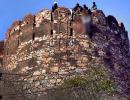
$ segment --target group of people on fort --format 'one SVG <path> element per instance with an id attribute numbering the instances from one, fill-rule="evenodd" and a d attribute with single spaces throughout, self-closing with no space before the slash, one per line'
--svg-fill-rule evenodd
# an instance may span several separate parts
<path id="1" fill-rule="evenodd" d="M 96 10 L 97 8 L 97 6 L 95 2 L 93 2 L 93 5 L 91 9 L 89 9 L 86 5 L 85 3 L 82 8 L 82 5 L 81 7 L 79 3 L 75 4 L 77 5 L 71 10 L 76 11 L 78 9 L 80 9 L 81 12 L 83 9 L 83 8 L 87 10 L 91 13 L 91 10 Z M 57 5 L 56 1 L 52 7 L 52 12 L 54 12 L 58 7 L 58 3 Z"/>

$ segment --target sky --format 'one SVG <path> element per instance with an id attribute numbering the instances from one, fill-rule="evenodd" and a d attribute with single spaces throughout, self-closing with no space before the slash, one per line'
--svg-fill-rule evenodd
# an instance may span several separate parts
<path id="1" fill-rule="evenodd" d="M 22 18 L 26 15 L 30 13 L 35 14 L 39 11 L 45 8 L 51 9 L 51 8 L 53 4 L 54 0 L 0 0 L 0 40 L 6 39 L 5 38 L 5 34 L 7 30 L 15 20 L 22 20 Z M 125 25 L 126 29 L 128 32 L 130 38 L 130 0 L 57 0 L 59 6 L 63 6 L 67 7 L 72 8 L 78 3 L 82 5 L 85 4 L 89 7 L 93 6 L 92 5 L 92 2 L 95 1 L 97 5 L 98 9 L 102 9 L 106 16 L 111 15 L 115 16 L 119 22 L 123 22 Z"/>

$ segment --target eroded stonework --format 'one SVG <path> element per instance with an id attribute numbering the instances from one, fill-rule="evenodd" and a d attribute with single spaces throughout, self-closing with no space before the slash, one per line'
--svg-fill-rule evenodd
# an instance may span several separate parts
<path id="1" fill-rule="evenodd" d="M 65 79 L 73 77 L 79 74 L 84 75 L 84 71 L 86 71 L 91 65 L 94 59 L 96 64 L 97 62 L 97 66 L 105 66 L 108 70 L 115 81 L 118 85 L 118 91 L 121 92 L 125 96 L 130 97 L 130 76 L 128 72 L 130 71 L 130 67 L 129 60 L 130 62 L 129 51 L 129 42 L 127 32 L 124 27 L 123 22 L 119 25 L 115 18 L 111 16 L 106 17 L 102 11 L 97 9 L 92 11 L 90 15 L 87 9 L 78 10 L 73 12 L 67 8 L 59 7 L 53 12 L 47 9 L 43 10 L 36 15 L 32 15 L 30 14 L 24 17 L 23 21 L 16 21 L 9 30 L 6 34 L 5 46 L 4 67 L 5 72 L 20 74 L 20 76 L 14 78 L 14 77 L 9 80 L 21 80 L 25 82 L 17 82 L 17 84 L 21 84 L 27 92 L 33 92 L 41 90 L 41 91 L 56 86 L 61 85 Z"/>

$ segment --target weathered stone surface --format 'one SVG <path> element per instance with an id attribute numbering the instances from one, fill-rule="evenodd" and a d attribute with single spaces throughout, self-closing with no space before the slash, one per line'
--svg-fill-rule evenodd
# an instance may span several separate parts
<path id="1" fill-rule="evenodd" d="M 58 72 L 59 71 L 59 67 L 51 67 L 50 70 L 52 72 Z"/>
<path id="2" fill-rule="evenodd" d="M 130 80 L 130 76 L 129 72 L 130 70 L 130 66 L 129 62 L 130 60 L 129 49 L 129 45 L 128 34 L 124 27 L 123 23 L 119 25 L 116 19 L 112 16 L 106 17 L 104 13 L 100 10 L 96 9 L 91 13 L 84 9 L 82 10 L 73 11 L 73 14 L 68 8 L 60 7 L 53 12 L 47 10 L 43 10 L 35 16 L 31 15 L 25 16 L 22 22 L 14 24 L 7 33 L 7 40 L 5 41 L 5 45 L 4 66 L 5 66 L 4 70 L 8 72 L 22 74 L 20 73 L 27 75 L 25 76 L 14 79 L 17 80 L 27 81 L 26 84 L 22 84 L 26 90 L 31 92 L 38 91 L 39 89 L 43 90 L 49 88 L 51 88 L 57 85 L 61 85 L 64 80 L 65 79 L 73 77 L 77 75 L 84 75 L 85 71 L 87 71 L 94 64 L 99 67 L 100 66 L 104 66 L 110 73 L 110 75 L 114 80 L 118 87 L 118 91 L 128 98 L 130 98 L 130 83 L 129 85 Z M 84 17 L 89 18 L 89 22 L 83 20 Z M 40 88 L 43 87 L 43 89 Z"/>

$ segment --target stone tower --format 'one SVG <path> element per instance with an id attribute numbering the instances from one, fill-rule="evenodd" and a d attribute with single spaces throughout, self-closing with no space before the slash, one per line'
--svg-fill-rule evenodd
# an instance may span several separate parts
<path id="1" fill-rule="evenodd" d="M 129 82 L 130 78 L 128 71 L 130 71 L 130 65 L 128 62 L 130 61 L 129 52 L 129 45 L 128 34 L 123 24 L 124 23 L 118 24 L 116 18 L 110 15 L 106 17 L 102 10 L 96 9 L 91 10 L 85 7 L 78 5 L 71 10 L 67 8 L 63 7 L 58 7 L 52 11 L 45 9 L 39 12 L 35 15 L 30 14 L 24 17 L 22 21 L 15 21 L 10 28 L 6 34 L 6 37 L 4 49 L 4 71 L 12 74 L 13 73 L 19 75 L 11 78 L 7 77 L 11 80 L 19 80 L 26 81 L 26 85 L 24 84 L 25 89 L 29 88 L 28 91 L 32 91 L 43 90 L 57 86 L 62 84 L 65 80 L 76 76 L 77 75 L 84 75 L 85 73 L 93 63 L 93 60 L 96 66 L 105 67 L 118 85 L 118 91 L 125 96 L 129 97 L 130 91 L 130 86 Z M 34 81 L 38 79 L 40 81 Z"/>

